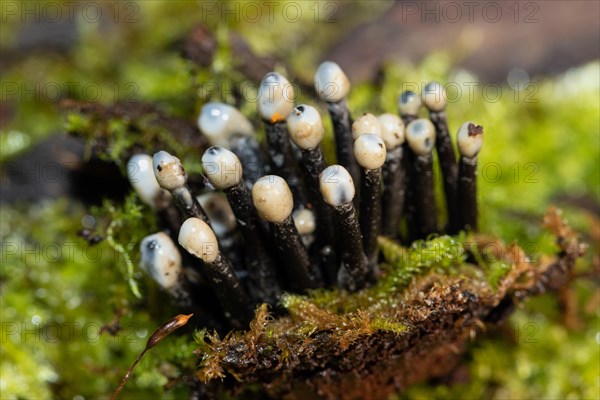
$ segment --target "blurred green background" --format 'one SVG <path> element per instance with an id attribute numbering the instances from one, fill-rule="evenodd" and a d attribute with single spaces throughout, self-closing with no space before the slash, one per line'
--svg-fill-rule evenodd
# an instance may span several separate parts
<path id="1" fill-rule="evenodd" d="M 210 100 L 232 102 L 257 123 L 254 101 L 258 71 L 275 67 L 300 85 L 298 102 L 317 103 L 308 88 L 319 61 L 334 59 L 347 71 L 354 86 L 348 101 L 354 116 L 364 112 L 395 112 L 398 93 L 436 79 L 449 85 L 448 119 L 453 135 L 463 121 L 472 120 L 486 127 L 480 174 L 481 230 L 521 244 L 533 259 L 553 247 L 541 226 L 541 218 L 549 204 L 557 204 L 591 248 L 577 267 L 582 277 L 573 282 L 575 320 L 566 323 L 555 296 L 546 295 L 525 303 L 500 330 L 474 341 L 463 366 L 448 382 L 429 382 L 412 388 L 397 398 L 600 398 L 599 255 L 600 219 L 600 84 L 598 3 L 581 1 L 511 3 L 483 2 L 472 11 L 462 3 L 412 2 L 206 2 L 190 1 L 60 2 L 2 2 L 1 49 L 0 157 L 2 173 L 0 222 L 2 238 L 0 290 L 2 328 L 0 398 L 107 398 L 157 325 L 176 313 L 148 279 L 135 270 L 133 277 L 143 297 L 135 297 L 127 283 L 127 262 L 136 263 L 139 240 L 156 227 L 149 210 L 132 196 L 116 193 L 112 183 L 124 169 L 124 145 L 136 139 L 136 132 L 121 132 L 116 123 L 111 153 L 105 156 L 117 165 L 103 184 L 72 179 L 73 174 L 90 165 L 90 143 L 63 133 L 79 129 L 93 136 L 85 118 L 60 108 L 66 98 L 110 104 L 118 101 L 155 103 L 168 114 L 193 122 L 202 104 Z M 141 363 L 121 398 L 186 398 L 186 385 L 176 382 L 165 392 L 163 386 L 183 368 L 195 365 L 193 337 L 188 332 L 159 345 Z M 204 63 L 182 53 L 193 29 L 202 24 L 209 38 L 195 37 L 207 46 Z M 84 226 L 103 234 L 111 228 L 118 245 L 105 240 L 92 248 L 77 233 Z M 102 327 L 118 319 L 122 329 L 116 336 L 100 332 Z M 183 154 L 187 166 L 197 167 L 199 154 Z M 331 126 L 325 148 L 331 154 Z"/>

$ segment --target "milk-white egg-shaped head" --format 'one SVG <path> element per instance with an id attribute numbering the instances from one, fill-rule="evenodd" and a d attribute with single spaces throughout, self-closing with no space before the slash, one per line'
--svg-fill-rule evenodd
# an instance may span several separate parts
<path id="1" fill-rule="evenodd" d="M 300 235 L 309 235 L 314 233 L 316 228 L 316 220 L 315 215 L 313 211 L 305 208 L 293 211 L 292 217 L 297 230 Z"/>
<path id="2" fill-rule="evenodd" d="M 212 146 L 203 153 L 202 160 L 202 164 L 204 173 L 215 187 L 222 190 L 230 188 L 237 185 L 241 182 L 243 173 L 241 163 L 237 156 L 231 151 L 223 147 L 217 146 Z"/>
<path id="3" fill-rule="evenodd" d="M 381 126 L 381 136 L 385 144 L 388 151 L 398 147 L 405 141 L 405 127 L 401 118 L 394 114 L 388 113 L 377 116 Z"/>
<path id="4" fill-rule="evenodd" d="M 154 154 L 153 159 L 154 174 L 160 186 L 165 189 L 172 190 L 179 188 L 185 185 L 187 181 L 187 176 L 184 167 L 179 159 L 165 151 L 160 151 Z"/>
<path id="5" fill-rule="evenodd" d="M 239 111 L 234 107 L 225 103 L 209 102 L 202 107 L 198 120 L 198 127 L 211 145 L 218 146 L 229 147 L 229 143 L 231 137 L 237 135 L 249 136 L 253 134 L 253 128 L 249 120 Z"/>
<path id="6" fill-rule="evenodd" d="M 324 133 L 324 129 L 321 117 L 317 109 L 311 106 L 305 104 L 296 106 L 290 115 L 287 119 L 287 126 L 290 138 L 299 148 L 306 150 L 311 150 L 319 146 L 323 138 Z"/>
<path id="7" fill-rule="evenodd" d="M 328 102 L 338 102 L 346 97 L 350 89 L 350 82 L 346 75 L 337 63 L 330 61 L 325 61 L 319 65 L 314 78 L 315 89 L 321 100 Z"/>
<path id="8" fill-rule="evenodd" d="M 483 131 L 483 127 L 472 122 L 465 122 L 460 128 L 458 132 L 457 139 L 458 146 L 460 154 L 464 157 L 471 158 L 476 157 L 482 147 Z"/>
<path id="9" fill-rule="evenodd" d="M 420 108 L 422 104 L 421 97 L 416 93 L 412 91 L 405 91 L 399 96 L 398 101 L 398 108 L 400 115 L 405 116 L 417 116 Z"/>
<path id="10" fill-rule="evenodd" d="M 370 113 L 365 113 L 355 120 L 352 125 L 352 134 L 354 141 L 360 136 L 366 134 L 372 134 L 381 135 L 381 125 L 377 117 Z"/>
<path id="11" fill-rule="evenodd" d="M 264 77 L 260 85 L 258 93 L 258 110 L 260 115 L 263 120 L 273 123 L 285 121 L 292 111 L 294 107 L 294 89 L 292 84 L 281 74 L 274 72 L 269 72 Z"/>
<path id="12" fill-rule="evenodd" d="M 354 152 L 355 158 L 359 165 L 364 168 L 370 170 L 381 168 L 385 161 L 386 157 L 386 147 L 382 138 L 375 134 L 364 134 L 354 141 Z"/>
<path id="13" fill-rule="evenodd" d="M 181 263 L 181 256 L 176 246 L 168 235 L 162 232 L 159 232 L 145 237 L 140 244 L 140 251 L 141 255 L 140 264 L 140 268 L 146 272 L 162 287 L 167 290 L 177 286 L 182 272 Z"/>
<path id="14" fill-rule="evenodd" d="M 256 181 L 252 189 L 252 200 L 258 214 L 263 220 L 274 223 L 278 223 L 282 222 L 291 215 L 293 207 L 293 197 L 289 187 L 284 179 L 275 175 L 267 175 Z"/>
<path id="15" fill-rule="evenodd" d="M 226 197 L 223 193 L 215 192 L 209 192 L 196 197 L 197 199 L 210 221 L 212 228 L 218 238 L 225 237 L 235 231 L 237 224 L 237 220 L 229 203 Z"/>
<path id="16" fill-rule="evenodd" d="M 435 143 L 435 128 L 429 119 L 418 119 L 409 123 L 406 129 L 406 139 L 412 151 L 416 154 L 422 156 L 431 154 Z"/>
<path id="17" fill-rule="evenodd" d="M 341 165 L 332 165 L 323 170 L 319 178 L 320 190 L 326 202 L 332 206 L 337 207 L 352 202 L 355 195 L 355 187 L 351 176 L 347 170 Z"/>
<path id="18" fill-rule="evenodd" d="M 447 104 L 447 97 L 446 92 L 444 87 L 441 83 L 437 82 L 429 82 L 424 88 L 422 92 L 422 101 L 429 110 L 438 112 L 444 110 Z"/>
<path id="19" fill-rule="evenodd" d="M 130 158 L 127 165 L 128 179 L 135 192 L 136 192 L 141 201 L 153 208 L 157 207 L 157 200 L 162 196 L 170 196 L 170 194 L 160 187 L 156 178 L 153 167 L 153 157 L 147 154 L 136 154 Z"/>
<path id="20" fill-rule="evenodd" d="M 217 238 L 210 226 L 201 219 L 192 217 L 184 221 L 180 229 L 178 239 L 179 244 L 191 254 L 207 263 L 211 263 L 215 261 L 219 255 L 219 248 Z"/>

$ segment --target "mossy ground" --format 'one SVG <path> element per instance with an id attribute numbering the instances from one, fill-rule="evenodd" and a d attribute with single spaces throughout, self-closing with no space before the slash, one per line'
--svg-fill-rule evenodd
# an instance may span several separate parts
<path id="1" fill-rule="evenodd" d="M 2 303 L 1 398 L 94 398 L 110 394 L 155 327 L 178 312 L 136 267 L 138 241 L 157 224 L 150 211 L 131 196 L 122 204 L 105 203 L 92 211 L 68 199 L 49 200 L 38 204 L 1 206 L 2 243 L 1 296 Z M 599 213 L 579 206 L 578 199 L 590 198 L 597 207 L 600 196 L 598 62 L 553 78 L 535 81 L 534 92 L 516 92 L 504 85 L 502 98 L 492 102 L 477 92 L 472 100 L 463 96 L 448 107 L 451 133 L 465 120 L 473 120 L 486 127 L 485 146 L 481 156 L 480 198 L 483 231 L 521 246 L 533 260 L 556 251 L 553 236 L 544 232 L 539 222 L 548 204 L 557 203 L 565 210 L 565 217 L 592 247 L 575 269 L 582 274 L 598 266 Z M 4 72 L 3 80 L 25 84 L 72 81 L 97 83 L 103 90 L 99 101 L 108 106 L 116 100 L 156 104 L 171 118 L 191 126 L 202 103 L 208 99 L 240 101 L 234 94 L 204 92 L 207 80 L 228 87 L 248 82 L 228 43 L 229 28 L 212 26 L 220 46 L 211 66 L 201 68 L 180 56 L 178 44 L 197 21 L 190 2 L 178 2 L 174 7 L 144 1 L 138 23 L 120 25 L 108 34 L 97 24 L 79 24 L 79 42 L 67 55 L 40 54 L 17 62 Z M 551 294 L 528 301 L 499 328 L 484 333 L 485 339 L 470 342 L 464 366 L 447 379 L 410 387 L 396 398 L 598 398 L 598 298 L 597 280 L 580 278 L 571 285 L 575 314 L 566 322 L 563 301 Z M 149 120 L 115 117 L 100 121 L 93 116 L 61 111 L 58 102 L 41 97 L 14 100 L 14 116 L 2 126 L 0 159 L 7 163 L 47 136 L 65 130 L 84 134 L 124 171 L 124 162 L 133 144 L 153 153 L 159 143 L 179 154 L 190 172 L 199 171 L 199 155 L 193 147 L 179 146 Z M 437 276 L 460 277 L 463 253 L 440 253 L 440 258 L 422 263 L 396 263 L 394 256 L 414 254 L 382 242 L 389 264 L 387 278 L 376 287 L 354 298 L 325 291 L 313 294 L 313 303 L 295 295 L 286 299 L 299 338 L 327 325 L 346 324 L 348 335 L 377 331 L 400 337 L 409 327 L 379 311 L 390 310 L 388 300 L 412 282 L 412 277 L 431 268 Z M 187 386 L 180 376 L 199 368 L 198 344 L 189 330 L 162 342 L 140 363 L 122 398 L 181 398 L 187 395 Z M 401 82 L 454 81 L 477 79 L 463 71 L 454 70 L 452 56 L 438 52 L 418 65 L 387 65 L 381 84 L 356 83 L 349 100 L 353 113 L 394 111 Z M 288 74 L 309 82 L 320 51 L 314 44 L 285 46 L 296 41 L 303 24 L 270 27 L 271 36 L 265 38 L 255 26 L 242 24 L 235 28 L 258 50 L 288 60 Z M 92 247 L 77 235 L 84 217 L 94 214 L 98 232 L 105 236 L 111 226 L 114 238 Z M 485 267 L 483 280 L 495 288 L 508 271 L 505 263 L 493 262 Z M 466 237 L 436 239 L 436 244 L 450 250 L 470 239 Z M 2 26 L 3 50 L 15 38 L 9 23 Z M 242 101 L 238 106 L 255 121 L 254 103 Z M 100 335 L 100 328 L 118 321 L 122 329 Z M 332 155 L 330 124 L 324 150 Z M 329 38 L 335 26 L 322 26 L 320 33 Z M 88 101 L 90 96 L 76 89 L 75 100 Z M 317 321 L 305 311 L 318 306 Z M 315 103 L 306 92 L 300 100 Z M 172 23 L 154 24 L 169 17 Z"/>

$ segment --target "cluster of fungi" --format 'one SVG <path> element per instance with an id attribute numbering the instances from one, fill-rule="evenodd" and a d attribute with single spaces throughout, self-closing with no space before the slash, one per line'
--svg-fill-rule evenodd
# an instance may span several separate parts
<path id="1" fill-rule="evenodd" d="M 376 283 L 379 273 L 378 236 L 383 235 L 405 243 L 442 233 L 451 234 L 477 229 L 476 177 L 477 155 L 482 145 L 482 128 L 471 122 L 464 123 L 457 133 L 458 161 L 449 132 L 445 114 L 446 98 L 443 86 L 436 82 L 427 84 L 421 93 L 403 92 L 398 99 L 399 115 L 388 113 L 376 116 L 367 112 L 353 121 L 345 100 L 351 85 L 338 64 L 329 61 L 321 64 L 315 75 L 315 91 L 326 104 L 333 127 L 338 164 L 327 166 L 321 148 L 324 130 L 320 112 L 313 105 L 294 105 L 294 87 L 283 75 L 269 72 L 260 84 L 257 107 L 266 131 L 266 144 L 256 141 L 253 125 L 234 107 L 221 103 L 205 103 L 198 119 L 199 129 L 212 145 L 201 156 L 206 192 L 197 197 L 188 186 L 188 178 L 180 159 L 164 151 L 133 155 L 128 164 L 130 182 L 142 201 L 155 209 L 165 229 L 144 238 L 141 244 L 141 267 L 183 308 L 193 311 L 207 323 L 238 329 L 247 328 L 258 304 L 267 303 L 276 310 L 283 292 L 299 293 L 322 287 L 337 287 L 353 293 Z M 434 150 L 440 162 L 448 222 L 441 228 L 437 217 L 433 170 Z M 418 116 L 422 108 L 429 110 L 429 119 Z M 218 300 L 218 304 L 207 304 L 207 297 Z M 210 287 L 213 297 L 205 293 L 206 284 Z"/>

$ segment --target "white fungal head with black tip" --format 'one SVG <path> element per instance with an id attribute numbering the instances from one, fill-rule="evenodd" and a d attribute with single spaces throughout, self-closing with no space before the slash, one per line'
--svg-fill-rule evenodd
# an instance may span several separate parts
<path id="1" fill-rule="evenodd" d="M 435 128 L 429 119 L 418 119 L 409 123 L 406 129 L 406 139 L 412 151 L 419 156 L 431 155 L 435 142 Z"/>
<path id="2" fill-rule="evenodd" d="M 262 119 L 271 123 L 285 121 L 292 111 L 294 107 L 294 89 L 292 84 L 281 74 L 274 72 L 269 72 L 264 77 L 260 85 L 258 95 L 258 110 Z"/>
<path id="3" fill-rule="evenodd" d="M 386 157 L 386 149 L 385 144 L 382 138 L 375 134 L 364 134 L 354 141 L 354 154 L 356 160 L 360 166 L 368 170 L 372 170 L 380 168 L 384 164 Z"/>
<path id="4" fill-rule="evenodd" d="M 314 107 L 305 104 L 296 106 L 290 115 L 287 119 L 287 126 L 290 138 L 299 148 L 306 150 L 312 150 L 319 146 L 323 138 L 324 130 L 320 114 Z"/>
<path id="5" fill-rule="evenodd" d="M 352 123 L 352 134 L 354 141 L 360 136 L 366 134 L 375 134 L 381 137 L 381 125 L 377 117 L 370 113 L 365 113 Z"/>
<path id="6" fill-rule="evenodd" d="M 445 109 L 447 102 L 446 91 L 442 84 L 438 82 L 429 82 L 424 88 L 422 92 L 422 101 L 429 110 L 437 112 L 442 111 Z"/>
<path id="7" fill-rule="evenodd" d="M 401 116 L 417 116 L 420 108 L 422 104 L 421 97 L 414 92 L 410 91 L 405 91 L 399 96 L 398 101 L 398 109 Z"/>
<path id="8" fill-rule="evenodd" d="M 153 159 L 154 174 L 160 186 L 167 190 L 173 190 L 181 187 L 185 185 L 187 181 L 187 176 L 184 167 L 179 159 L 165 151 L 160 151 L 154 154 Z"/>
<path id="9" fill-rule="evenodd" d="M 350 83 L 348 78 L 341 68 L 337 63 L 330 61 L 326 61 L 320 64 L 315 74 L 314 81 L 315 89 L 320 99 L 326 102 L 334 103 L 343 100 L 347 95 L 350 89 Z"/>
<path id="10" fill-rule="evenodd" d="M 472 122 L 466 122 L 459 129 L 457 137 L 458 148 L 460 153 L 463 157 L 470 158 L 477 156 L 482 147 L 483 131 L 483 127 Z"/>
<path id="11" fill-rule="evenodd" d="M 213 146 L 206 150 L 202 157 L 202 165 L 205 174 L 211 182 L 217 189 L 224 190 L 237 185 L 241 182 L 243 173 L 241 163 L 237 156 L 229 150 L 223 147 L 217 146 Z"/>
<path id="12" fill-rule="evenodd" d="M 381 136 L 385 144 L 388 151 L 396 148 L 405 142 L 405 127 L 401 118 L 394 114 L 388 113 L 377 116 L 381 126 Z"/>
<path id="13" fill-rule="evenodd" d="M 182 225 L 179 232 L 178 239 L 179 244 L 191 254 L 207 263 L 211 263 L 215 261 L 219 255 L 219 251 L 218 240 L 210 226 L 200 219 L 199 218 L 191 217 L 186 220 Z"/>
<path id="14" fill-rule="evenodd" d="M 333 207 L 338 207 L 351 202 L 354 198 L 355 194 L 355 187 L 351 176 L 347 170 L 341 165 L 333 165 L 326 168 L 320 175 L 319 184 L 320 182 L 320 190 L 326 202 Z"/>
<path id="15" fill-rule="evenodd" d="M 202 108 L 197 122 L 200 130 L 211 145 L 218 146 L 229 147 L 231 138 L 238 135 L 245 136 L 251 136 L 253 133 L 253 127 L 249 120 L 240 112 L 234 107 L 227 104 L 215 102 L 211 102 L 205 104 Z"/>
<path id="16" fill-rule="evenodd" d="M 156 208 L 158 199 L 172 196 L 168 192 L 161 188 L 156 178 L 153 167 L 153 158 L 147 154 L 136 154 L 129 159 L 127 166 L 128 178 L 131 185 L 137 194 L 141 201 L 153 208 Z"/>
<path id="17" fill-rule="evenodd" d="M 253 202 L 258 214 L 263 220 L 274 223 L 281 223 L 291 215 L 293 207 L 293 197 L 289 187 L 284 179 L 275 175 L 267 175 L 256 181 L 252 189 L 252 196 Z"/>
<path id="18" fill-rule="evenodd" d="M 146 272 L 163 288 L 167 290 L 177 287 L 182 272 L 181 263 L 181 256 L 177 248 L 169 236 L 163 232 L 160 232 L 147 236 L 143 239 L 140 245 L 141 258 L 140 263 L 140 268 Z"/>
<path id="19" fill-rule="evenodd" d="M 237 224 L 237 220 L 229 203 L 225 195 L 218 192 L 209 192 L 196 197 L 197 199 L 209 219 L 214 232 L 219 238 L 226 237 L 235 231 Z"/>
<path id="20" fill-rule="evenodd" d="M 316 220 L 315 216 L 314 211 L 304 208 L 293 211 L 292 217 L 297 230 L 300 235 L 310 235 L 314 233 L 316 228 Z"/>

